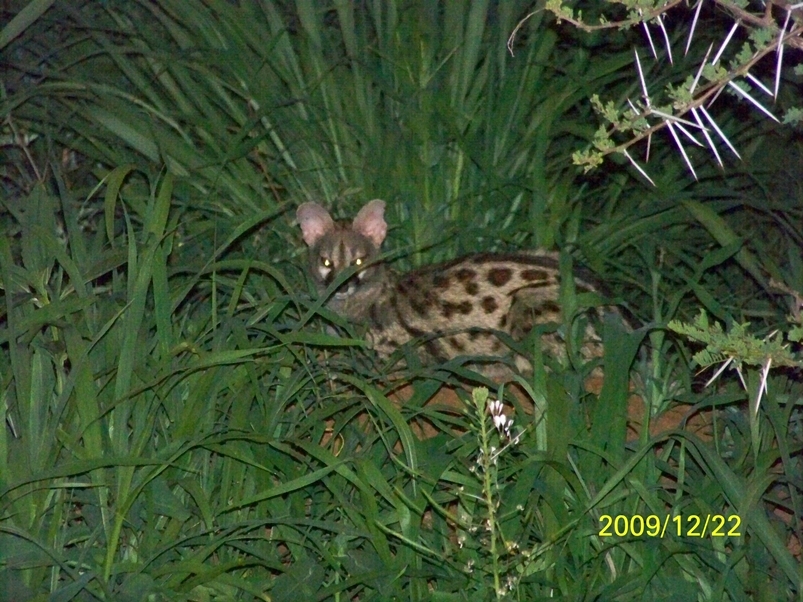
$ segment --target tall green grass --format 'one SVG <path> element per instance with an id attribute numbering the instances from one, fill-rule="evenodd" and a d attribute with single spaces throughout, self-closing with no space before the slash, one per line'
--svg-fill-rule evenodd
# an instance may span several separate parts
<path id="1" fill-rule="evenodd" d="M 799 197 L 753 186 L 762 173 L 705 174 L 693 188 L 669 148 L 659 152 L 658 189 L 641 188 L 621 167 L 582 181 L 568 158 L 596 129 L 586 99 L 598 90 L 625 97 L 633 87 L 630 50 L 583 41 L 538 13 L 519 34 L 514 57 L 505 48 L 507 36 L 531 7 L 525 2 L 190 2 L 55 3 L 1 49 L 7 68 L 2 101 L 5 134 L 31 138 L 6 146 L 0 256 L 0 413 L 0 598 L 12 600 L 229 600 L 694 599 L 801 599 L 800 558 L 787 548 L 800 533 L 800 384 L 795 376 L 772 371 L 759 416 L 760 440 L 744 414 L 749 395 L 728 372 L 717 387 L 703 389 L 688 368 L 691 350 L 659 327 L 702 306 L 720 320 L 752 318 L 759 333 L 788 324 L 781 298 L 768 285 L 769 277 L 801 291 Z M 558 246 L 608 279 L 612 289 L 648 327 L 630 332 L 614 319 L 604 327 L 606 384 L 598 396 L 582 386 L 593 365 L 559 365 L 541 357 L 536 339 L 521 343 L 537 370 L 521 384 L 538 413 L 456 361 L 440 366 L 412 367 L 392 379 L 352 329 L 329 314 L 307 292 L 292 208 L 304 200 L 318 199 L 346 215 L 374 196 L 388 199 L 393 254 L 402 268 L 473 250 Z M 715 420 L 713 441 L 703 441 L 682 428 L 628 442 L 625 429 L 630 365 L 645 340 L 651 343 L 636 361 L 648 416 L 678 402 Z M 690 516 L 740 516 L 739 534 L 726 537 L 600 535 L 605 516 L 678 516 L 685 531 Z M 459 390 L 463 407 L 429 403 L 442 384 L 488 384 L 513 416 L 514 446 L 494 430 L 478 396 Z M 390 395 L 409 382 L 414 387 L 403 405 Z M 749 237 L 770 227 L 778 241 Z M 320 328 L 325 320 L 343 332 L 336 338 Z M 582 302 L 566 290 L 566 306 Z M 424 424 L 433 437 L 418 439 Z"/>

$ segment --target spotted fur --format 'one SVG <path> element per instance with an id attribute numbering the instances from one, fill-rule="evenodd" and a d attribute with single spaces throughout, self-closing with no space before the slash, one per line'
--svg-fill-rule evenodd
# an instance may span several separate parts
<path id="1" fill-rule="evenodd" d="M 351 222 L 333 220 L 328 211 L 316 203 L 304 203 L 297 209 L 297 218 L 309 250 L 309 271 L 320 292 L 324 293 L 333 283 L 342 280 L 327 302 L 330 309 L 353 322 L 366 326 L 368 339 L 380 356 L 387 356 L 412 340 L 420 340 L 421 358 L 449 359 L 461 355 L 499 357 L 507 349 L 500 339 L 499 333 L 519 338 L 538 324 L 563 324 L 560 303 L 560 272 L 558 255 L 554 253 L 474 254 L 400 275 L 390 271 L 380 260 L 380 248 L 387 232 L 383 200 L 373 200 L 366 204 Z M 565 345 L 560 335 L 554 330 L 541 338 L 545 350 L 557 356 L 565 355 Z M 590 325 L 586 332 L 587 343 L 582 350 L 583 356 L 594 357 L 601 355 L 601 344 Z M 593 291 L 596 287 L 587 279 L 574 277 L 578 291 Z"/>

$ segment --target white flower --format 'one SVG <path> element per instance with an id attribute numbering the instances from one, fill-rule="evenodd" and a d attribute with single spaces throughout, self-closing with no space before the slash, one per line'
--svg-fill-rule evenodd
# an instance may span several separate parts
<path id="1" fill-rule="evenodd" d="M 504 436 L 510 438 L 510 430 L 514 420 L 505 416 L 504 411 L 504 404 L 499 400 L 493 400 L 488 406 L 488 411 L 492 417 L 494 426 L 499 433 Z"/>

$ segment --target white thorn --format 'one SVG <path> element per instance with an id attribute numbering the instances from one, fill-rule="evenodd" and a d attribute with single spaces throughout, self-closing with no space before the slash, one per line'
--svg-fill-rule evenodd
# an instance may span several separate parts
<path id="1" fill-rule="evenodd" d="M 646 105 L 649 109 L 650 105 L 650 101 L 647 88 L 642 69 L 639 56 L 637 51 L 634 51 L 637 65 L 637 69 L 639 76 Z"/>
<path id="2" fill-rule="evenodd" d="M 713 152 L 715 156 L 717 161 L 721 167 L 724 167 L 722 160 L 714 144 L 712 139 L 709 134 L 707 128 L 705 128 L 700 118 L 696 108 L 692 108 L 691 111 L 698 123 L 709 146 Z"/>
<path id="3" fill-rule="evenodd" d="M 705 56 L 690 87 L 689 92 L 691 94 L 693 94 L 703 70 L 707 62 L 708 57 L 712 49 L 713 44 L 710 44 Z"/>
<path id="4" fill-rule="evenodd" d="M 689 139 L 695 144 L 701 147 L 705 146 L 700 142 L 680 123 L 675 123 L 675 126 Z M 697 127 L 696 123 L 694 127 Z"/>
<path id="5" fill-rule="evenodd" d="M 770 96 L 774 96 L 772 92 L 759 80 L 750 73 L 746 73 L 746 77 L 757 87 Z"/>
<path id="6" fill-rule="evenodd" d="M 771 357 L 767 359 L 766 364 L 762 367 L 761 380 L 759 389 L 756 400 L 755 407 L 753 408 L 754 418 L 757 414 L 763 394 L 767 392 L 767 383 L 768 375 L 772 361 Z"/>
<path id="7" fill-rule="evenodd" d="M 676 123 L 682 123 L 691 127 L 698 127 L 697 124 L 679 117 L 665 113 L 656 109 L 651 109 L 651 114 L 658 115 L 664 119 L 669 120 Z"/>
<path id="8" fill-rule="evenodd" d="M 734 24 L 719 50 L 712 61 L 712 65 L 716 65 L 729 42 L 740 24 L 738 19 Z"/>
<path id="9" fill-rule="evenodd" d="M 774 91 L 773 97 L 776 98 L 779 90 L 782 62 L 785 45 L 783 43 L 783 39 L 785 35 L 787 26 L 793 9 L 788 9 L 786 18 L 783 26 L 780 32 L 778 39 L 776 69 Z"/>
<path id="10" fill-rule="evenodd" d="M 668 57 L 670 64 L 673 64 L 673 58 L 670 44 L 668 34 L 664 25 L 663 20 L 663 14 L 657 17 L 657 21 L 660 28 L 662 30 L 665 41 Z"/>
<path id="11" fill-rule="evenodd" d="M 740 88 L 732 81 L 728 81 L 727 84 L 735 91 L 744 98 L 752 103 L 760 110 L 776 122 L 780 123 L 778 119 L 768 110 L 759 103 L 750 95 L 746 92 Z"/>
<path id="12" fill-rule="evenodd" d="M 735 366 L 735 368 L 740 379 L 742 385 L 745 390 L 747 390 L 747 387 L 741 370 L 741 366 L 738 362 Z"/>
<path id="13" fill-rule="evenodd" d="M 685 150 L 678 137 L 673 125 L 671 121 L 667 121 L 666 124 L 668 129 L 674 138 L 677 145 L 680 150 L 683 157 L 695 180 L 698 179 Z"/>
<path id="14" fill-rule="evenodd" d="M 644 20 L 642 23 L 646 34 L 655 60 L 657 60 L 657 53 L 649 29 L 648 23 Z M 638 9 L 638 13 L 640 17 L 643 16 L 643 11 L 640 9 Z"/>
<path id="15" fill-rule="evenodd" d="M 626 149 L 623 149 L 622 152 L 628 159 L 631 163 L 642 175 L 646 179 L 654 186 L 656 186 L 654 182 L 646 173 L 633 159 Z"/>
<path id="16" fill-rule="evenodd" d="M 706 388 L 710 386 L 729 365 L 733 362 L 733 358 L 729 358 L 728 360 L 724 362 L 721 366 L 715 373 L 706 383 L 704 386 Z"/>
<path id="17" fill-rule="evenodd" d="M 710 115 L 704 107 L 699 107 L 700 110 L 706 118 L 706 119 L 721 138 L 736 156 L 738 158 L 741 160 L 741 158 L 739 154 L 729 140 L 718 126 Z"/>
<path id="18" fill-rule="evenodd" d="M 697 6 L 695 12 L 692 24 L 690 30 L 689 35 L 684 53 L 684 55 L 687 55 L 689 50 L 700 12 L 704 0 L 698 0 Z"/>

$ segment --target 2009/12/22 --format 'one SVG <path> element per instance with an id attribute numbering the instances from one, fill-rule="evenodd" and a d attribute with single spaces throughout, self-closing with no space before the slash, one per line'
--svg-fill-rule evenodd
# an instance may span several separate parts
<path id="1" fill-rule="evenodd" d="M 742 521 L 738 514 L 726 517 L 722 515 L 706 515 L 704 525 L 700 515 L 686 515 L 686 521 L 692 525 L 683 533 L 683 517 L 679 515 L 672 517 L 668 514 L 663 521 L 658 515 L 649 515 L 645 517 L 641 515 L 626 516 L 621 514 L 614 517 L 607 515 L 602 515 L 599 520 L 602 526 L 597 534 L 602 537 L 610 537 L 614 535 L 624 537 L 629 535 L 639 537 L 644 534 L 650 537 L 664 537 L 670 521 L 675 523 L 675 536 L 680 537 L 696 537 L 703 538 L 707 536 L 716 537 L 737 537 L 741 535 L 738 530 Z M 727 532 L 723 531 L 726 523 L 733 524 Z M 709 523 L 713 523 L 713 530 L 708 531 Z M 699 529 L 702 523 L 702 531 Z"/>

